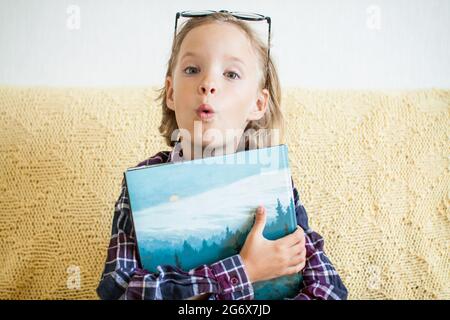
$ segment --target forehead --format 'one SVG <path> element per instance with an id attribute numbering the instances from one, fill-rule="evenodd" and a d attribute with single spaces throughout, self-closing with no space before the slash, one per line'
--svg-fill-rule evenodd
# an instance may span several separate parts
<path id="1" fill-rule="evenodd" d="M 229 23 L 220 22 L 216 22 L 199 26 L 189 31 L 181 44 L 179 58 L 183 57 L 184 53 L 188 52 L 192 52 L 196 53 L 200 56 L 213 55 L 219 55 L 236 56 L 248 63 L 255 60 L 256 55 L 252 47 L 251 42 L 246 33 L 241 29 L 239 27 Z"/>

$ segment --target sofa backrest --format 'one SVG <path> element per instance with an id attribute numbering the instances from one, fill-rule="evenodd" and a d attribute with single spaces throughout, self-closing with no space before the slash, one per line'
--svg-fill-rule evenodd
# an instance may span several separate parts
<path id="1" fill-rule="evenodd" d="M 284 90 L 282 103 L 286 121 L 291 171 L 302 202 L 308 212 L 311 227 L 325 238 L 325 251 L 337 269 L 349 290 L 349 298 L 450 298 L 449 285 L 450 268 L 449 175 L 450 90 L 424 90 L 393 92 L 355 91 L 323 91 L 292 88 Z M 104 266 L 111 228 L 114 204 L 119 194 L 123 171 L 162 150 L 170 150 L 157 130 L 161 119 L 161 110 L 155 102 L 156 90 L 147 88 L 46 88 L 0 87 L 0 94 L 0 271 L 0 298 L 59 299 L 97 298 L 95 290 Z"/>

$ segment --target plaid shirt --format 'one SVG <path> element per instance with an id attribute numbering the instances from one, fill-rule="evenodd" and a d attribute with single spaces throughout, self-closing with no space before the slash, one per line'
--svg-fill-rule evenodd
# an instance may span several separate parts
<path id="1" fill-rule="evenodd" d="M 138 253 L 128 194 L 124 180 L 122 180 L 121 194 L 116 202 L 112 227 L 112 232 L 104 270 L 97 291 L 100 299 L 150 299 L 154 300 L 169 299 L 187 299 L 197 295 L 209 294 L 209 300 L 248 300 L 253 299 L 254 295 L 253 287 L 247 276 L 241 257 L 237 254 L 219 261 L 210 265 L 202 265 L 186 272 L 174 266 L 164 265 L 157 267 L 157 273 L 151 273 L 142 268 Z M 331 299 L 347 299 L 347 291 L 338 274 L 323 250 L 324 240 L 319 234 L 311 230 L 308 225 L 308 217 L 292 181 L 297 222 L 305 232 L 306 260 L 305 267 L 302 271 L 303 281 L 296 296 L 284 298 L 288 300 Z M 136 166 L 152 165 L 161 163 L 182 161 L 181 143 L 177 142 L 172 151 L 163 151 L 140 163 Z"/>

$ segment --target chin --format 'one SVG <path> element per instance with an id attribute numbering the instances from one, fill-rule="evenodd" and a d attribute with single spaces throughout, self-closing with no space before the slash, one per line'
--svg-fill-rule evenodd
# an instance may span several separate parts
<path id="1" fill-rule="evenodd" d="M 225 141 L 224 140 L 225 138 L 222 133 L 219 129 L 215 129 L 211 127 L 207 127 L 209 128 L 204 128 L 201 135 L 199 134 L 194 136 L 195 139 L 194 144 L 197 145 L 201 145 L 203 148 L 208 146 L 213 147 L 223 146 Z"/>
<path id="2" fill-rule="evenodd" d="M 206 129 L 204 125 L 200 134 L 194 130 L 190 132 L 193 139 L 191 139 L 192 146 L 199 148 L 200 146 L 202 149 L 209 148 L 207 149 L 225 148 L 227 145 L 227 140 L 226 134 L 221 129 L 210 126 L 209 125 Z M 228 142 L 232 144 L 233 138 Z M 235 139 L 237 137 L 232 137 Z"/>

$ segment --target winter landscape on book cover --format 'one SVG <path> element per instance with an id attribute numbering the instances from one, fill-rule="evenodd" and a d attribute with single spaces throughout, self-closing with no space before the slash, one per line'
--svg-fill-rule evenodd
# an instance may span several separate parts
<path id="1" fill-rule="evenodd" d="M 267 222 L 263 234 L 268 239 L 275 240 L 294 231 L 296 227 L 295 211 L 286 145 L 238 152 L 234 154 L 128 170 L 125 174 L 141 261 L 144 268 L 152 272 L 157 272 L 157 265 L 173 265 L 186 271 L 204 264 L 210 264 L 239 252 L 253 223 L 255 210 L 260 203 L 266 208 Z M 255 299 L 281 299 L 294 296 L 299 290 L 300 275 L 292 275 L 254 284 Z"/>

